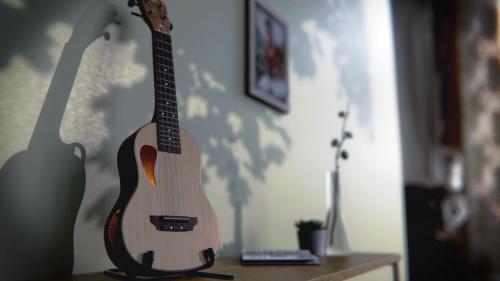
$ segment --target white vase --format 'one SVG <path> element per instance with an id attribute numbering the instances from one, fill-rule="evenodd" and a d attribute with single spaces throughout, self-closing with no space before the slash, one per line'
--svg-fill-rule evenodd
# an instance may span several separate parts
<path id="1" fill-rule="evenodd" d="M 345 224 L 345 218 L 341 206 L 340 187 L 339 174 L 337 170 L 327 172 L 326 177 L 327 210 L 328 210 L 326 222 L 327 230 L 327 240 L 326 253 L 333 256 L 346 255 L 350 253 L 351 251 L 350 243 Z"/>

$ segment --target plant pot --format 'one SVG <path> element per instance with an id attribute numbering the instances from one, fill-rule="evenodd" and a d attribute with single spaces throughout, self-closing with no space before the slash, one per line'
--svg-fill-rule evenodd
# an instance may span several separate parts
<path id="1" fill-rule="evenodd" d="M 319 229 L 321 230 L 307 231 L 297 231 L 298 235 L 299 245 L 300 249 L 305 249 L 310 250 L 311 253 L 318 256 L 324 256 L 325 254 L 327 233 L 326 229 Z"/>

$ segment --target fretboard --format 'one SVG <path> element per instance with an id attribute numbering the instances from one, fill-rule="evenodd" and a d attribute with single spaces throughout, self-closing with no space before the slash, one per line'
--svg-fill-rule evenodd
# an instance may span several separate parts
<path id="1" fill-rule="evenodd" d="M 181 154 L 181 146 L 177 103 L 173 59 L 171 39 L 170 35 L 154 31 L 153 34 L 153 59 L 155 75 L 156 109 L 157 133 L 158 150 L 165 152 L 177 154 Z"/>

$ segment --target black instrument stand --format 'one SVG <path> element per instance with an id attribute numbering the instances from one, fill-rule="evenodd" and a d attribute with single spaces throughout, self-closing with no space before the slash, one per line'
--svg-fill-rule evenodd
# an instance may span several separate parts
<path id="1" fill-rule="evenodd" d="M 215 260 L 215 256 L 212 248 L 211 248 L 204 251 L 204 255 L 207 261 L 205 265 L 197 269 L 191 271 L 175 272 L 162 272 L 157 271 L 149 273 L 145 273 L 140 275 L 135 275 L 129 274 L 122 270 L 118 269 L 111 269 L 104 272 L 105 275 L 114 279 L 121 280 L 130 281 L 153 280 L 164 280 L 179 277 L 197 277 L 213 279 L 226 280 L 233 280 L 235 276 L 216 273 L 203 272 L 199 270 L 210 268 L 213 266 Z"/>

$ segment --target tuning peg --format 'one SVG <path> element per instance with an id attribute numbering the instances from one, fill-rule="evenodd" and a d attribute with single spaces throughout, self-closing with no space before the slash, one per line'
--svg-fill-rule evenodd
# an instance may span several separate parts
<path id="1" fill-rule="evenodd" d="M 137 0 L 129 0 L 128 2 L 128 6 L 131 7 L 133 7 L 138 5 L 136 1 Z"/>

